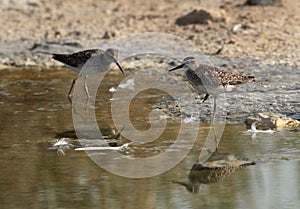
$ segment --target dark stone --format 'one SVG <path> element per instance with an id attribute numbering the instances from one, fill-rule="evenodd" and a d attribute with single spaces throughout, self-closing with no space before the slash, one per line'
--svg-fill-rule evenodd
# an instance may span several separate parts
<path id="1" fill-rule="evenodd" d="M 178 18 L 177 19 L 175 23 L 180 26 L 192 24 L 207 24 L 210 19 L 212 22 L 213 18 L 212 15 L 206 11 L 201 9 L 202 10 L 194 10 L 186 15 L 183 16 Z"/>
<path id="2" fill-rule="evenodd" d="M 258 5 L 264 6 L 265 5 L 277 5 L 281 4 L 281 1 L 279 0 L 246 0 L 245 5 L 253 6 Z"/>

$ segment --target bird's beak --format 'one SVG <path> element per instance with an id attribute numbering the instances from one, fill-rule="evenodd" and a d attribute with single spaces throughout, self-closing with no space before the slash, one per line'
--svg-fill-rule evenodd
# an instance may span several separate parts
<path id="1" fill-rule="evenodd" d="M 183 68 L 184 64 L 184 63 L 180 65 L 169 70 L 169 72 L 176 70 L 180 68 Z"/>
<path id="2" fill-rule="evenodd" d="M 115 63 L 118 67 L 122 73 L 123 75 L 124 73 L 124 71 L 121 66 L 115 58 L 113 56 L 113 59 Z"/>

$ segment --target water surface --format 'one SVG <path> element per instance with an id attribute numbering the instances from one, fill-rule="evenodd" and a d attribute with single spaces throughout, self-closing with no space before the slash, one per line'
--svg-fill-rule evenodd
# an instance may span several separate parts
<path id="1" fill-rule="evenodd" d="M 257 134 L 255 138 L 243 133 L 248 128 L 241 124 L 233 125 L 227 123 L 219 148 L 219 152 L 232 154 L 254 160 L 257 164 L 234 171 L 233 175 L 226 176 L 220 181 L 210 184 L 200 184 L 198 192 L 191 192 L 184 186 L 173 182 L 189 182 L 188 176 L 191 169 L 198 159 L 203 143 L 207 137 L 208 124 L 201 124 L 198 137 L 189 155 L 174 168 L 161 175 L 143 179 L 132 179 L 118 176 L 106 171 L 94 163 L 85 153 L 73 149 L 65 150 L 65 155 L 58 154 L 56 150 L 48 149 L 56 142 L 56 134 L 73 129 L 72 112 L 71 105 L 66 97 L 71 82 L 75 75 L 71 72 L 62 70 L 36 71 L 8 71 L 1 71 L 0 102 L 1 111 L 0 124 L 0 163 L 2 167 L 0 175 L 0 208 L 7 208 L 300 208 L 300 202 L 300 150 L 300 134 L 299 129 L 282 131 L 272 134 Z M 168 132 L 163 135 L 161 139 L 139 153 L 140 157 L 157 154 L 158 146 L 160 152 L 172 142 L 172 135 L 177 127 L 178 123 L 171 123 Z M 111 128 L 109 112 L 104 109 L 97 112 L 98 125 L 105 128 Z M 133 115 L 133 122 L 138 128 L 146 130 L 150 126 L 144 118 L 144 113 L 140 111 Z M 142 104 L 149 108 L 152 104 L 154 99 L 144 97 Z M 121 78 L 117 76 L 110 79 L 112 83 L 118 82 Z M 101 105 L 109 104 L 109 101 L 99 98 Z M 100 122 L 104 118 L 108 118 L 106 122 Z M 107 88 L 113 84 L 107 84 Z"/>

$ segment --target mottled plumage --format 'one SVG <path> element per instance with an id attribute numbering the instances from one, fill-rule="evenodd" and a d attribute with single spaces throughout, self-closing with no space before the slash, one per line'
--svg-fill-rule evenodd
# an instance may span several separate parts
<path id="1" fill-rule="evenodd" d="M 111 63 L 115 63 L 119 68 L 122 73 L 124 73 L 123 69 L 122 68 L 117 61 L 117 51 L 113 49 L 108 49 L 104 51 L 100 49 L 90 49 L 68 54 L 54 54 L 52 55 L 53 59 L 54 59 L 63 63 L 67 66 L 72 70 L 80 74 L 79 75 L 76 79 L 73 80 L 71 87 L 69 91 L 69 96 L 71 96 L 71 93 L 74 85 L 76 81 L 79 76 L 84 75 L 86 80 L 88 73 L 90 73 L 88 68 L 85 72 L 82 72 L 82 69 L 86 62 L 93 56 L 99 56 L 95 59 L 100 59 L 100 61 L 101 65 L 106 66 L 108 67 Z M 89 95 L 86 83 L 85 84 L 85 90 L 89 98 Z M 93 68 L 89 70 L 94 70 L 94 68 Z"/>
<path id="2" fill-rule="evenodd" d="M 63 63 L 69 67 L 69 68 L 78 73 L 80 72 L 82 67 L 91 56 L 95 54 L 104 54 L 104 51 L 100 49 L 87 49 L 89 50 L 85 50 L 77 52 L 70 54 L 52 54 L 52 58 Z"/>
<path id="3" fill-rule="evenodd" d="M 208 98 L 209 94 L 215 95 L 226 92 L 232 90 L 232 86 L 242 84 L 254 80 L 254 76 L 246 76 L 233 72 L 227 72 L 218 67 L 214 67 L 202 64 L 198 65 L 193 57 L 188 57 L 184 59 L 182 64 L 170 70 L 171 71 L 181 68 L 186 68 L 185 74 L 188 80 L 195 89 L 200 94 L 207 94 L 204 101 Z"/>
<path id="4" fill-rule="evenodd" d="M 53 54 L 53 59 L 54 59 L 63 63 L 73 68 L 77 69 L 81 68 L 84 63 L 99 49 L 88 49 L 90 50 L 86 50 L 78 52 L 77 52 L 70 54 Z M 79 73 L 81 71 L 79 70 L 74 70 Z M 103 53 L 103 52 L 101 49 L 100 51 Z"/>

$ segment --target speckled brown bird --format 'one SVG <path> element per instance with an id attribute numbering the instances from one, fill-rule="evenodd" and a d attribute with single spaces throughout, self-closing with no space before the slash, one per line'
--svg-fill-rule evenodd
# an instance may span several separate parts
<path id="1" fill-rule="evenodd" d="M 236 85 L 242 84 L 247 82 L 254 81 L 254 76 L 246 76 L 233 72 L 227 72 L 217 67 L 213 67 L 208 65 L 201 64 L 197 64 L 197 63 L 194 57 L 188 57 L 183 60 L 182 64 L 169 70 L 170 72 L 180 68 L 185 68 L 185 74 L 188 80 L 197 92 L 199 94 L 206 94 L 203 100 L 203 102 L 207 100 L 210 95 L 216 96 L 216 95 L 227 92 L 232 91 L 233 87 Z"/>
<path id="2" fill-rule="evenodd" d="M 198 64 L 194 57 L 186 57 L 180 65 L 169 70 L 170 72 L 180 68 L 185 68 L 185 74 L 189 82 L 194 88 L 198 94 L 206 94 L 202 102 L 206 101 L 210 95 L 213 95 L 214 99 L 213 114 L 211 122 L 212 124 L 215 141 L 214 143 L 216 152 L 220 138 L 219 140 L 214 129 L 214 122 L 216 115 L 216 108 L 217 102 L 216 104 L 217 95 L 225 92 L 232 91 L 233 87 L 236 85 L 242 84 L 254 80 L 254 76 L 245 76 L 237 73 L 227 72 L 217 67 L 213 67 L 208 65 Z"/>

